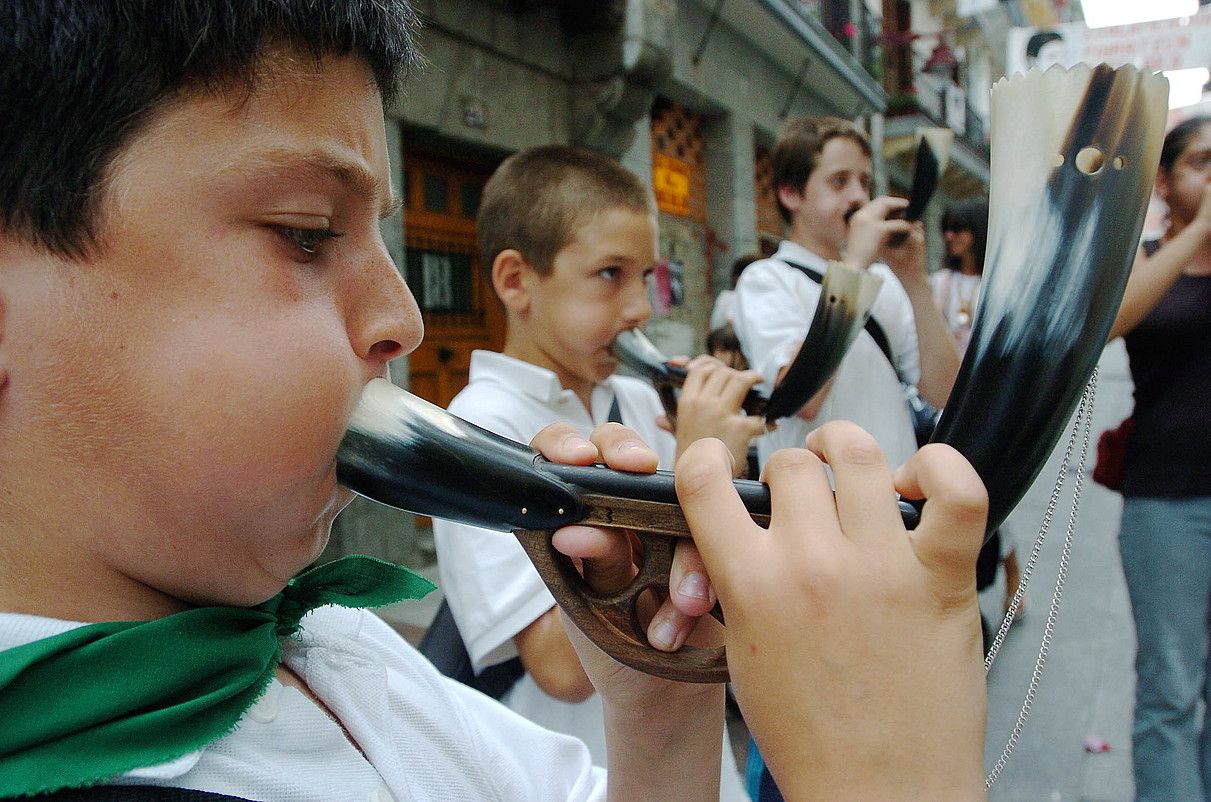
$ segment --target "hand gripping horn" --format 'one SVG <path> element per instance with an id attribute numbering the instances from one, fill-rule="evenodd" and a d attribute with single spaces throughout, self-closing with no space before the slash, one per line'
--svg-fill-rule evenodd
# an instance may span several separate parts
<path id="1" fill-rule="evenodd" d="M 652 650 L 634 613 L 637 596 L 650 587 L 666 591 L 675 541 L 690 534 L 675 495 L 672 472 L 660 471 L 650 475 L 629 474 L 596 466 L 571 466 L 544 461 L 534 450 L 471 424 L 395 386 L 382 378 L 367 383 L 336 457 L 339 482 L 364 496 L 400 509 L 499 531 L 513 531 L 562 608 L 593 641 L 621 662 L 656 675 L 688 681 L 717 682 L 728 678 L 723 649 L 687 646 L 672 654 Z M 633 529 L 644 545 L 642 570 L 628 588 L 609 597 L 594 593 L 567 560 L 552 548 L 549 538 L 555 529 L 575 522 Z M 738 480 L 733 485 L 755 521 L 767 525 L 770 507 L 768 487 L 758 482 Z M 901 504 L 902 518 L 909 529 L 917 524 L 918 512 L 906 502 Z"/>
<path id="2" fill-rule="evenodd" d="M 1137 248 L 1159 159 L 1167 109 L 1167 82 L 1162 77 L 1128 67 L 1078 65 L 1067 70 L 1057 67 L 1000 80 L 992 89 L 991 197 L 986 279 L 965 358 L 932 440 L 952 445 L 975 466 L 990 494 L 988 533 L 996 529 L 1026 493 L 1054 447 L 1096 365 L 1117 312 Z"/>
<path id="3" fill-rule="evenodd" d="M 1097 361 L 1125 286 L 1159 156 L 1166 106 L 1166 81 L 1130 68 L 1078 67 L 1000 81 L 994 89 L 992 229 L 985 291 L 954 392 L 933 439 L 956 446 L 973 463 L 990 491 L 990 532 L 1018 502 L 1045 461 Z M 413 512 L 515 533 L 560 605 L 594 642 L 625 664 L 656 675 L 688 681 L 717 682 L 728 677 L 722 649 L 686 647 L 672 654 L 651 650 L 634 614 L 634 599 L 645 587 L 667 588 L 673 543 L 688 532 L 667 471 L 644 477 L 596 467 L 558 465 L 540 460 L 533 450 L 484 431 L 380 379 L 368 383 L 337 455 L 337 476 L 344 485 L 372 499 Z M 553 529 L 576 521 L 633 529 L 645 544 L 644 565 L 633 586 L 609 598 L 594 593 L 549 542 Z M 754 520 L 765 523 L 770 509 L 767 487 L 739 479 L 734 485 Z M 906 527 L 916 526 L 916 510 L 900 504 Z"/>
<path id="4" fill-rule="evenodd" d="M 820 390 L 836 370 L 845 354 L 867 321 L 882 282 L 881 278 L 864 270 L 858 270 L 840 262 L 829 262 L 821 284 L 820 296 L 807 335 L 782 380 L 768 397 L 755 390 L 749 391 L 741 406 L 749 415 L 762 415 L 771 422 L 794 414 Z M 634 329 L 619 333 L 613 345 L 613 352 L 624 365 L 653 382 L 669 420 L 676 425 L 677 389 L 684 384 L 687 374 L 685 369 L 671 363 L 641 331 Z"/>

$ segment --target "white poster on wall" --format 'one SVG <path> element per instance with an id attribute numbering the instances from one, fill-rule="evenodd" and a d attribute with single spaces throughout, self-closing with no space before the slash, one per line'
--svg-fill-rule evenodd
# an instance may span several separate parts
<path id="1" fill-rule="evenodd" d="M 956 0 L 956 13 L 958 16 L 969 17 L 982 12 L 994 9 L 998 4 L 998 0 Z"/>
<path id="2" fill-rule="evenodd" d="M 1114 67 L 1129 64 L 1154 70 L 1173 70 L 1211 65 L 1211 7 L 1203 7 L 1197 15 L 1129 25 L 1089 29 L 1082 22 L 1045 27 L 1010 28 L 1007 37 L 1006 70 L 1010 75 L 1038 66 L 1042 68 L 1056 64 L 1068 66 L 1081 62 L 1092 64 L 1106 63 Z"/>

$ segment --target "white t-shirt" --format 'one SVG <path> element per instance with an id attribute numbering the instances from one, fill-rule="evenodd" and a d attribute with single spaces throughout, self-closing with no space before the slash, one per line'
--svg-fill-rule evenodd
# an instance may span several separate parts
<path id="1" fill-rule="evenodd" d="M 969 342 L 975 313 L 982 287 L 982 275 L 966 275 L 956 270 L 943 269 L 933 274 L 930 279 L 935 301 L 943 315 L 961 352 L 965 351 Z"/>
<path id="2" fill-rule="evenodd" d="M 658 453 L 660 468 L 671 468 L 676 455 L 676 438 L 656 426 L 656 419 L 665 413 L 652 385 L 631 377 L 614 375 L 597 385 L 591 394 L 591 415 L 574 392 L 564 389 L 553 371 L 495 352 L 479 350 L 472 353 L 468 385 L 452 402 L 448 410 L 462 418 L 515 441 L 527 443 L 547 425 L 563 421 L 587 436 L 595 426 L 606 422 L 616 394 L 622 420 Z M 513 637 L 555 605 L 555 600 L 514 535 L 435 519 L 433 525 L 440 581 L 476 672 L 518 655 Z M 594 764 L 604 767 L 606 758 L 602 702 L 597 694 L 576 705 L 549 697 L 526 673 L 502 700 L 513 710 L 548 729 L 576 736 L 588 745 Z M 720 798 L 727 800 L 747 800 L 730 749 L 725 741 Z"/>
<path id="3" fill-rule="evenodd" d="M 765 392 L 771 392 L 779 371 L 793 360 L 810 327 L 819 300 L 821 285 L 784 263 L 789 260 L 824 274 L 828 261 L 797 244 L 785 239 L 773 257 L 753 263 L 742 273 L 736 288 L 735 330 L 749 365 L 763 375 Z M 797 417 L 780 419 L 776 430 L 758 440 L 758 453 L 762 465 L 775 450 L 788 447 L 803 447 L 807 433 L 833 419 L 851 419 L 875 437 L 893 467 L 905 462 L 917 449 L 911 418 L 898 376 L 873 338 L 864 330 L 860 332 L 837 370 L 835 381 L 816 419 L 809 422 Z M 884 280 L 872 308 L 872 315 L 886 334 L 900 374 L 913 384 L 919 380 L 920 364 L 915 319 L 907 294 L 888 266 L 874 263 L 868 270 Z"/>
<path id="4" fill-rule="evenodd" d="M 283 663 L 299 676 L 337 719 L 339 723 L 297 689 L 275 681 L 230 734 L 202 749 L 167 763 L 141 769 L 114 780 L 114 784 L 171 786 L 276 802 L 431 800 L 605 800 L 605 772 L 593 766 L 587 751 L 579 741 L 540 728 L 478 692 L 440 675 L 432 665 L 378 617 L 367 611 L 326 606 L 307 615 L 297 636 L 283 641 Z M 0 650 L 68 631 L 80 624 L 32 616 L 0 613 Z"/>

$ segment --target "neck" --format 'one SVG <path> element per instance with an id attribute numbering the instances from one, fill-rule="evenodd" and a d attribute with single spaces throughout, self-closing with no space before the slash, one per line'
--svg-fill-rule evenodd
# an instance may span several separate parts
<path id="1" fill-rule="evenodd" d="M 792 223 L 790 240 L 827 260 L 837 261 L 841 259 L 841 248 L 840 243 L 832 243 L 819 236 L 809 227 L 801 221 L 795 219 Z"/>
<path id="2" fill-rule="evenodd" d="M 973 254 L 969 252 L 958 258 L 958 271 L 965 275 L 978 275 L 979 271 L 976 265 L 975 259 Z"/>
<path id="3" fill-rule="evenodd" d="M 101 563 L 85 546 L 67 552 L 48 547 L 53 538 L 45 538 L 45 530 L 38 532 L 44 546 L 36 551 L 23 546 L 23 541 L 10 539 L 14 532 L 10 530 L 0 534 L 0 610 L 71 621 L 85 622 L 150 620 L 185 610 L 188 605 Z M 33 528 L 16 533 L 27 544 Z"/>

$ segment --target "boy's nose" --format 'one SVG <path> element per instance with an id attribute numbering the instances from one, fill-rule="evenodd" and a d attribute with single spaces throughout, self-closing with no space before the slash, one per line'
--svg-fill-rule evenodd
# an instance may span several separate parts
<path id="1" fill-rule="evenodd" d="M 643 326 L 651 316 L 652 310 L 649 299 L 646 281 L 640 279 L 638 283 L 633 283 L 627 295 L 623 311 L 624 319 L 628 326 L 633 328 Z"/>
<path id="2" fill-rule="evenodd" d="M 380 245 L 360 271 L 354 271 L 352 296 L 347 315 L 350 342 L 355 351 L 361 358 L 383 363 L 414 350 L 423 337 L 423 324 L 416 300 L 384 247 Z"/>

